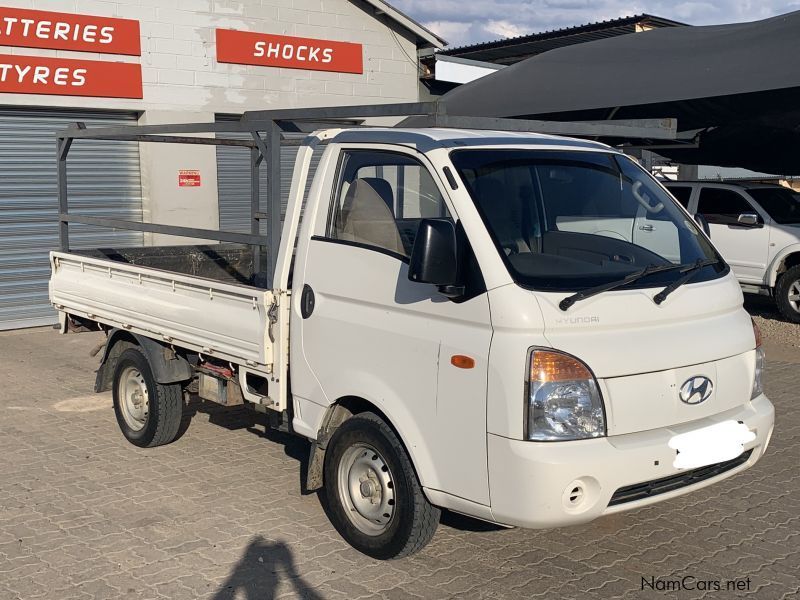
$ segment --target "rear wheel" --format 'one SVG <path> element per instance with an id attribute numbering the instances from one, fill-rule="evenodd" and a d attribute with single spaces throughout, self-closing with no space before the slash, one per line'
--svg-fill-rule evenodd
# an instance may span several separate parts
<path id="1" fill-rule="evenodd" d="M 113 400 L 117 421 L 123 434 L 130 443 L 142 447 L 153 447 L 170 443 L 177 435 L 181 422 L 183 407 L 182 390 L 179 384 L 160 384 L 154 380 L 151 368 L 144 354 L 137 348 L 129 348 L 120 355 L 115 367 L 113 387 Z"/>
<path id="2" fill-rule="evenodd" d="M 800 323 L 800 265 L 791 268 L 782 274 L 778 280 L 775 290 L 775 299 L 778 308 L 783 317 L 792 322 L 796 323 Z"/>
<path id="3" fill-rule="evenodd" d="M 345 421 L 335 432 L 326 451 L 324 478 L 324 492 L 331 520 L 339 532 L 353 547 L 367 555 L 380 559 L 398 558 L 412 554 L 424 547 L 432 538 L 438 525 L 440 510 L 429 503 L 425 497 L 407 453 L 394 432 L 381 418 L 372 413 L 361 413 Z"/>

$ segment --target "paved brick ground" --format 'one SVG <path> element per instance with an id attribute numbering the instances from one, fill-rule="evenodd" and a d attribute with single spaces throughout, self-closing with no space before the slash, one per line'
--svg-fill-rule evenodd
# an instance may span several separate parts
<path id="1" fill-rule="evenodd" d="M 766 387 L 778 410 L 778 422 L 768 455 L 754 469 L 701 492 L 649 508 L 599 520 L 586 526 L 550 531 L 503 530 L 448 514 L 430 546 L 412 558 L 384 563 L 365 558 L 347 546 L 328 523 L 316 496 L 299 495 L 299 469 L 306 450 L 303 442 L 265 431 L 241 412 L 209 411 L 199 405 L 184 436 L 171 446 L 143 451 L 128 444 L 117 430 L 109 397 L 90 394 L 95 362 L 87 353 L 98 340 L 93 333 L 60 337 L 50 330 L 0 333 L 0 599 L 33 598 L 241 598 L 249 600 L 274 597 L 345 598 L 660 598 L 747 597 L 767 600 L 800 596 L 800 414 L 797 395 L 798 364 L 771 363 Z M 749 579 L 749 592 L 641 591 L 641 577 L 671 579 L 688 575 L 703 580 Z"/>

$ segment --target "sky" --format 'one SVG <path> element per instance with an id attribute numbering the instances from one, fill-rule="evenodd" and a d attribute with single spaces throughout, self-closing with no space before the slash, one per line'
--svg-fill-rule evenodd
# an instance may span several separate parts
<path id="1" fill-rule="evenodd" d="M 623 1 L 619 0 L 387 0 L 392 4 L 448 41 L 451 47 L 485 41 L 489 41 L 637 14 L 646 13 L 694 25 L 716 24 L 756 20 L 800 9 L 800 0 L 712 0 L 708 1 L 656 0 Z"/>

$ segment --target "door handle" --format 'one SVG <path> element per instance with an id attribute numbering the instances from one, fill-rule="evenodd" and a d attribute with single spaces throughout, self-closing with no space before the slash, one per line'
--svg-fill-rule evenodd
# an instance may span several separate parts
<path id="1" fill-rule="evenodd" d="M 640 230 L 650 232 L 654 230 L 654 226 L 652 225 L 647 224 L 643 225 L 640 225 L 639 228 Z"/>
<path id="2" fill-rule="evenodd" d="M 310 317 L 314 310 L 315 304 L 315 295 L 313 289 L 307 284 L 305 284 L 301 295 L 300 306 L 301 315 L 304 320 Z"/>

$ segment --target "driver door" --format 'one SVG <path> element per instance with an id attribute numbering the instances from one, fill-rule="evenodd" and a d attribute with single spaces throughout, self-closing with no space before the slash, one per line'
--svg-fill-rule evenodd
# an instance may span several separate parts
<path id="1" fill-rule="evenodd" d="M 443 187 L 420 154 L 346 146 L 340 152 L 333 197 L 320 205 L 303 265 L 296 265 L 294 288 L 311 290 L 315 299 L 313 312 L 304 316 L 293 303 L 292 332 L 302 337 L 302 350 L 292 362 L 292 392 L 323 407 L 344 397 L 360 397 L 376 405 L 397 429 L 415 463 L 423 485 L 483 504 L 489 504 L 486 444 L 486 399 L 489 346 L 492 334 L 487 293 L 481 293 L 457 303 L 440 294 L 435 286 L 411 282 L 408 278 L 408 261 L 421 218 L 454 218 Z M 475 359 L 473 368 L 457 368 L 450 360 L 455 355 L 465 355 Z"/>

